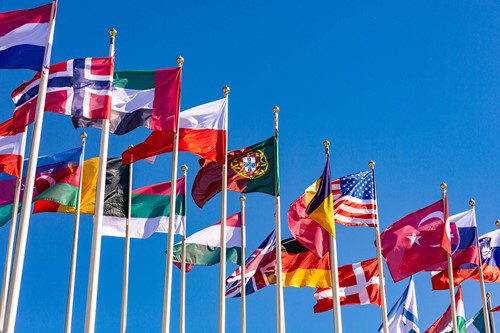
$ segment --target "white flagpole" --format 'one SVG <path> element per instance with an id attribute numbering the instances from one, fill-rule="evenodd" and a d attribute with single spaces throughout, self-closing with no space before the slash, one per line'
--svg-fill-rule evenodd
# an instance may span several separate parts
<path id="1" fill-rule="evenodd" d="M 98 169 L 98 177 L 96 189 L 96 200 L 94 216 L 94 220 L 90 261 L 88 285 L 86 311 L 85 328 L 84 333 L 93 333 L 95 329 L 95 323 L 97 300 L 98 282 L 100 261 L 102 233 L 102 227 L 104 206 L 105 186 L 105 181 L 108 153 L 109 133 L 110 119 L 103 119 L 102 123 L 100 149 L 100 155 Z M 110 38 L 109 56 L 114 57 L 115 53 L 115 39 L 117 32 L 113 27 L 109 32 Z"/>
<path id="2" fill-rule="evenodd" d="M 246 200 L 245 196 L 240 196 L 241 206 L 241 214 L 242 218 L 241 225 L 241 264 L 240 268 L 241 278 L 241 292 L 240 290 L 241 296 L 241 333 L 246 333 L 246 282 L 245 278 L 246 264 L 246 250 L 245 252 L 246 244 Z"/>
<path id="3" fill-rule="evenodd" d="M 173 246 L 174 238 L 173 221 L 175 216 L 177 175 L 178 144 L 179 142 L 178 129 L 174 134 L 172 157 L 171 189 L 169 220 L 167 241 L 166 262 L 166 271 L 164 285 L 164 298 L 162 322 L 162 333 L 168 333 L 170 329 L 170 307 L 172 290 L 171 292 L 173 261 Z M 182 67 L 184 60 L 180 55 L 176 60 L 179 67 Z M 179 118 L 178 116 L 176 128 L 179 128 Z"/>
<path id="4" fill-rule="evenodd" d="M 337 255 L 336 238 L 329 234 L 330 248 L 329 252 L 330 256 L 331 271 L 332 285 L 332 292 L 334 323 L 334 333 L 341 333 L 342 331 L 341 310 L 339 290 L 338 264 L 337 259 Z M 325 153 L 328 157 L 329 151 L 330 142 L 327 140 L 324 141 Z"/>
<path id="5" fill-rule="evenodd" d="M 375 209 L 376 213 L 376 224 L 375 229 L 376 243 L 377 259 L 378 263 L 379 281 L 379 287 L 381 299 L 382 318 L 383 326 L 383 332 L 388 333 L 387 310 L 386 296 L 385 289 L 385 279 L 383 262 L 381 249 L 380 230 L 378 212 L 378 206 L 377 204 Z M 373 184 L 373 189 L 375 198 L 375 202 L 377 202 L 375 182 L 375 170 L 374 172 L 375 163 L 372 159 L 368 164 L 372 172 Z"/>
<path id="6" fill-rule="evenodd" d="M 226 132 L 224 158 L 224 162 L 222 166 L 222 186 L 221 197 L 222 201 L 221 206 L 221 213 L 220 246 L 220 265 L 219 288 L 219 326 L 218 333 L 225 333 L 225 290 L 226 268 L 226 228 L 227 206 L 227 149 L 228 141 L 227 128 L 228 114 L 226 113 L 225 123 Z M 223 87 L 223 92 L 226 99 L 226 112 L 228 109 L 228 95 L 230 91 L 229 86 Z"/>
<path id="7" fill-rule="evenodd" d="M 182 243 L 181 254 L 182 257 L 181 262 L 181 268 L 180 291 L 180 322 L 179 333 L 185 333 L 185 295 L 186 287 L 185 289 L 186 283 L 186 242 L 185 244 L 187 229 L 186 222 L 183 227 Z M 182 168 L 185 180 L 185 192 L 186 194 L 187 178 L 186 180 L 188 167 L 187 165 L 183 165 Z"/>
<path id="8" fill-rule="evenodd" d="M 87 135 L 84 131 L 80 136 L 82 140 L 82 146 L 83 148 L 81 161 L 82 159 L 81 171 L 79 183 L 80 183 L 77 196 L 77 203 L 75 215 L 74 226 L 73 239 L 71 259 L 69 279 L 66 313 L 65 329 L 65 333 L 70 333 L 72 324 L 73 303 L 74 297 L 74 290 L 76 270 L 77 258 L 78 245 L 81 204 L 82 184 L 84 168 L 84 162 L 85 147 Z"/>
<path id="9" fill-rule="evenodd" d="M 492 304 L 491 303 L 491 293 L 489 292 L 485 295 L 487 296 L 488 306 L 488 311 L 491 315 Z M 490 317 L 489 315 L 491 327 L 491 331 L 492 333 L 496 333 L 496 330 L 494 322 L 494 317 L 492 314 Z M 497 220 L 497 224 L 499 221 L 500 220 Z"/>
<path id="10" fill-rule="evenodd" d="M 25 182 L 25 188 L 29 190 L 24 191 L 16 245 L 9 289 L 5 320 L 3 332 L 8 333 L 13 333 L 15 326 L 24 261 L 28 233 L 30 218 L 30 213 L 33 196 L 33 191 L 36 173 L 36 166 L 38 158 L 41 134 L 48 81 L 51 47 L 53 38 L 55 22 L 55 13 L 57 6 L 57 0 L 52 0 L 52 6 L 49 27 L 44 56 L 44 65 L 41 72 L 36 110 L 30 147 L 30 151 Z"/>
<path id="11" fill-rule="evenodd" d="M 285 333 L 284 304 L 282 276 L 281 246 L 281 227 L 280 204 L 280 195 L 279 178 L 278 174 L 279 170 L 279 158 L 278 137 L 279 123 L 278 114 L 280 110 L 279 106 L 274 106 L 272 110 L 274 114 L 274 137 L 275 173 L 275 212 L 276 234 L 276 287 L 276 296 L 277 318 L 277 333 Z"/>
<path id="12" fill-rule="evenodd" d="M 23 134 L 22 141 L 23 152 L 21 156 L 21 166 L 19 172 L 20 176 L 16 181 L 16 185 L 13 203 L 11 222 L 8 241 L 7 244 L 6 257 L 4 266 L 4 270 L 2 286 L 2 293 L 0 307 L 0 328 L 2 328 L 4 324 L 5 314 L 7 302 L 13 255 L 15 235 L 16 235 L 19 198 L 21 190 L 25 150 L 26 146 L 27 128 Z"/>
<path id="13" fill-rule="evenodd" d="M 120 333 L 126 333 L 127 319 L 128 297 L 129 268 L 130 246 L 130 226 L 132 215 L 131 213 L 132 209 L 132 195 L 133 163 L 129 164 L 128 194 L 127 213 L 125 234 L 124 257 L 124 269 L 123 273 L 122 296 L 122 305 L 121 312 Z M 132 144 L 129 148 L 133 148 Z"/>
<path id="14" fill-rule="evenodd" d="M 449 283 L 450 302 L 451 302 L 450 306 L 451 310 L 452 320 L 453 333 L 458 333 L 458 325 L 456 315 L 456 308 L 454 290 L 453 270 L 452 259 L 451 255 L 447 254 L 447 260 Z M 443 182 L 440 186 L 442 190 L 442 195 L 444 215 L 446 220 L 448 213 L 448 208 L 446 203 L 447 199 L 447 190 L 446 192 L 447 185 Z M 445 221 L 445 224 L 450 223 L 447 221 Z"/>

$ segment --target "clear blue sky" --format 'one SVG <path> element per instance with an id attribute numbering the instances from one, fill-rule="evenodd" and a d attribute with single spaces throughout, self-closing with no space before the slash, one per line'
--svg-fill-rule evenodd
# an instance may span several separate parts
<path id="1" fill-rule="evenodd" d="M 375 159 L 381 230 L 399 218 L 439 199 L 441 181 L 448 183 L 451 214 L 467 210 L 469 197 L 476 199 L 479 234 L 493 230 L 499 217 L 498 168 L 500 161 L 499 72 L 500 2 L 489 0 L 395 1 L 232 1 L 218 2 L 196 1 L 172 2 L 150 1 L 60 1 L 51 63 L 73 58 L 106 56 L 108 52 L 108 29 L 116 27 L 116 69 L 150 69 L 176 66 L 177 55 L 185 57 L 182 91 L 182 109 L 221 98 L 223 85 L 231 86 L 229 109 L 229 149 L 240 149 L 273 135 L 273 105 L 280 105 L 282 216 L 286 217 L 287 208 L 320 174 L 324 166 L 323 139 L 332 141 L 332 178 L 367 169 L 367 161 Z M 64 324 L 73 224 L 73 216 L 45 213 L 31 218 L 17 321 L 16 332 L 62 332 Z M 157 234 L 146 240 L 131 240 L 131 251 L 128 332 L 160 332 L 165 264 L 166 234 Z M 96 332 L 117 332 L 119 328 L 124 240 L 119 238 L 103 238 L 96 324 Z M 196 267 L 187 277 L 187 332 L 217 332 L 219 267 Z M 286 332 L 332 331 L 332 312 L 313 315 L 313 288 L 285 288 Z M 88 215 L 82 219 L 77 269 L 73 332 L 81 332 L 84 326 L 92 221 Z M 338 226 L 339 265 L 361 261 L 375 256 L 373 228 Z M 252 251 L 274 227 L 274 198 L 263 194 L 248 194 L 248 252 Z M 47 155 L 79 146 L 79 132 L 74 130 L 68 117 L 45 114 L 40 152 Z M 448 291 L 431 292 L 430 273 L 418 273 L 415 280 L 421 330 L 425 330 L 449 305 Z M 270 286 L 248 297 L 248 332 L 275 332 L 275 286 Z M 375 332 L 381 321 L 381 311 L 376 305 L 342 307 L 344 332 Z M 170 180 L 170 153 L 159 157 L 154 165 L 138 162 L 134 169 L 134 188 Z M 1 70 L 0 75 L 0 120 L 8 119 L 13 109 L 10 92 L 21 83 L 31 78 L 34 72 L 19 70 Z M 220 196 L 215 197 L 200 211 L 189 198 L 187 213 L 189 234 L 220 220 Z M 110 137 L 110 156 L 118 156 L 127 146 L 141 142 L 149 132 L 140 128 L 128 135 Z M 479 285 L 474 280 L 464 283 L 465 316 L 470 317 L 480 308 Z M 239 299 L 227 300 L 227 332 L 239 332 Z M 172 332 L 178 331 L 178 271 L 173 272 Z M 43 5 L 45 1 L 22 0 L 0 3 L 0 12 Z M 387 277 L 388 307 L 394 303 L 406 286 L 407 280 L 395 284 Z M 182 152 L 179 163 L 189 165 L 188 190 L 198 169 L 196 156 Z M 98 156 L 100 131 L 90 128 L 86 156 Z M 0 258 L 2 271 L 9 225 L 0 229 Z M 239 193 L 228 194 L 229 215 L 239 210 Z M 488 284 L 495 305 L 500 304 L 500 286 Z M 284 218 L 282 225 L 284 239 L 290 235 Z M 228 263 L 227 276 L 237 267 Z"/>

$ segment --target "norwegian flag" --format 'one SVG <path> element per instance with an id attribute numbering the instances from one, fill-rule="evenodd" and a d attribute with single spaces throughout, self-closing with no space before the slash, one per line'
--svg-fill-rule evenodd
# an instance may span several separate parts
<path id="1" fill-rule="evenodd" d="M 68 60 L 51 66 L 49 72 L 45 106 L 44 111 L 77 116 L 83 116 L 90 119 L 108 119 L 110 113 L 113 65 L 114 61 L 112 57 L 104 58 L 85 58 Z M 16 128 L 22 128 L 32 123 L 34 119 L 38 95 L 41 72 L 38 72 L 30 81 L 24 83 L 13 91 L 11 96 L 16 106 L 13 117 Z"/>
<path id="2" fill-rule="evenodd" d="M 275 250 L 276 246 L 276 237 L 274 229 L 263 242 L 252 254 L 246 261 L 245 284 L 245 294 L 248 295 L 271 284 L 276 284 L 275 272 L 276 256 Z M 241 269 L 237 268 L 226 280 L 227 287 L 226 296 L 228 298 L 241 297 Z"/>
<path id="3" fill-rule="evenodd" d="M 379 279 L 377 257 L 369 260 L 364 261 L 339 267 L 339 287 L 340 302 L 341 306 L 352 304 L 364 305 L 367 304 L 375 304 L 380 306 L 381 302 L 379 290 Z M 313 309 L 315 313 L 327 311 L 333 309 L 332 289 L 328 288 L 316 289 L 314 296 L 317 302 Z"/>

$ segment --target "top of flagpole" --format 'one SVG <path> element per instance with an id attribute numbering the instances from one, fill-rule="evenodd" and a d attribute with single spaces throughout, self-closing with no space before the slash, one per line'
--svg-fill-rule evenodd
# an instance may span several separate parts
<path id="1" fill-rule="evenodd" d="M 184 58 L 182 56 L 178 56 L 176 60 L 177 64 L 178 62 L 178 67 L 182 67 L 184 62 Z"/>
<path id="2" fill-rule="evenodd" d="M 242 195 L 241 197 L 240 195 L 240 201 L 244 202 L 246 199 L 246 197 Z"/>
<path id="3" fill-rule="evenodd" d="M 376 161 L 370 160 L 368 163 L 369 167 L 372 169 L 374 169 L 375 165 L 376 165 L 375 162 Z"/>
<path id="4" fill-rule="evenodd" d="M 110 39 L 110 44 L 114 44 L 114 40 L 116 35 L 117 35 L 117 30 L 115 28 L 111 28 L 109 31 Z"/>
<path id="5" fill-rule="evenodd" d="M 83 144 L 88 136 L 86 132 L 82 132 L 80 135 L 80 136 L 81 137 Z"/>
<path id="6" fill-rule="evenodd" d="M 495 223 L 498 228 L 500 228 L 500 220 L 497 220 Z"/>
<path id="7" fill-rule="evenodd" d="M 275 105 L 272 110 L 274 113 L 278 113 L 280 110 L 280 108 L 276 105 Z"/>
<path id="8" fill-rule="evenodd" d="M 447 187 L 447 184 L 443 182 L 440 184 L 441 189 L 444 191 L 446 191 Z"/>
<path id="9" fill-rule="evenodd" d="M 223 87 L 222 90 L 224 94 L 224 97 L 227 97 L 230 91 L 230 87 L 226 85 L 226 86 Z"/>
<path id="10" fill-rule="evenodd" d="M 185 163 L 181 168 L 184 173 L 188 170 L 188 167 Z"/>
<path id="11" fill-rule="evenodd" d="M 329 155 L 329 150 L 330 142 L 327 140 L 326 139 L 323 143 L 323 144 L 325 148 L 325 154 Z"/>
<path id="12" fill-rule="evenodd" d="M 469 204 L 473 209 L 475 205 L 475 200 L 471 198 L 469 201 Z"/>

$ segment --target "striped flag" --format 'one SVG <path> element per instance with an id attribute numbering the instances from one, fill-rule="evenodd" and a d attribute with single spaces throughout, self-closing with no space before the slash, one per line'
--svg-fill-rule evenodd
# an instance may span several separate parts
<path id="1" fill-rule="evenodd" d="M 466 326 L 466 332 L 469 333 L 486 333 L 485 323 L 484 318 L 484 314 L 483 309 L 480 309 L 472 318 L 467 321 Z"/>
<path id="2" fill-rule="evenodd" d="M 424 333 L 432 333 L 451 332 L 453 331 L 452 324 L 451 306 L 448 307 L 444 314 L 435 321 Z M 456 314 L 458 333 L 466 333 L 466 327 L 464 305 L 462 295 L 462 288 L 460 285 L 455 295 Z"/>
<path id="3" fill-rule="evenodd" d="M 388 331 L 392 333 L 419 333 L 420 331 L 418 324 L 418 314 L 413 276 L 411 277 L 408 285 L 403 294 L 389 312 L 388 317 Z M 383 325 L 381 325 L 378 331 L 383 332 Z"/>
<path id="4" fill-rule="evenodd" d="M 25 128 L 18 130 L 12 130 L 13 119 L 9 119 L 0 125 L 0 172 L 8 174 L 17 177 L 21 177 L 20 171 L 21 169 L 24 150 L 23 142 L 25 142 L 26 130 Z"/>

